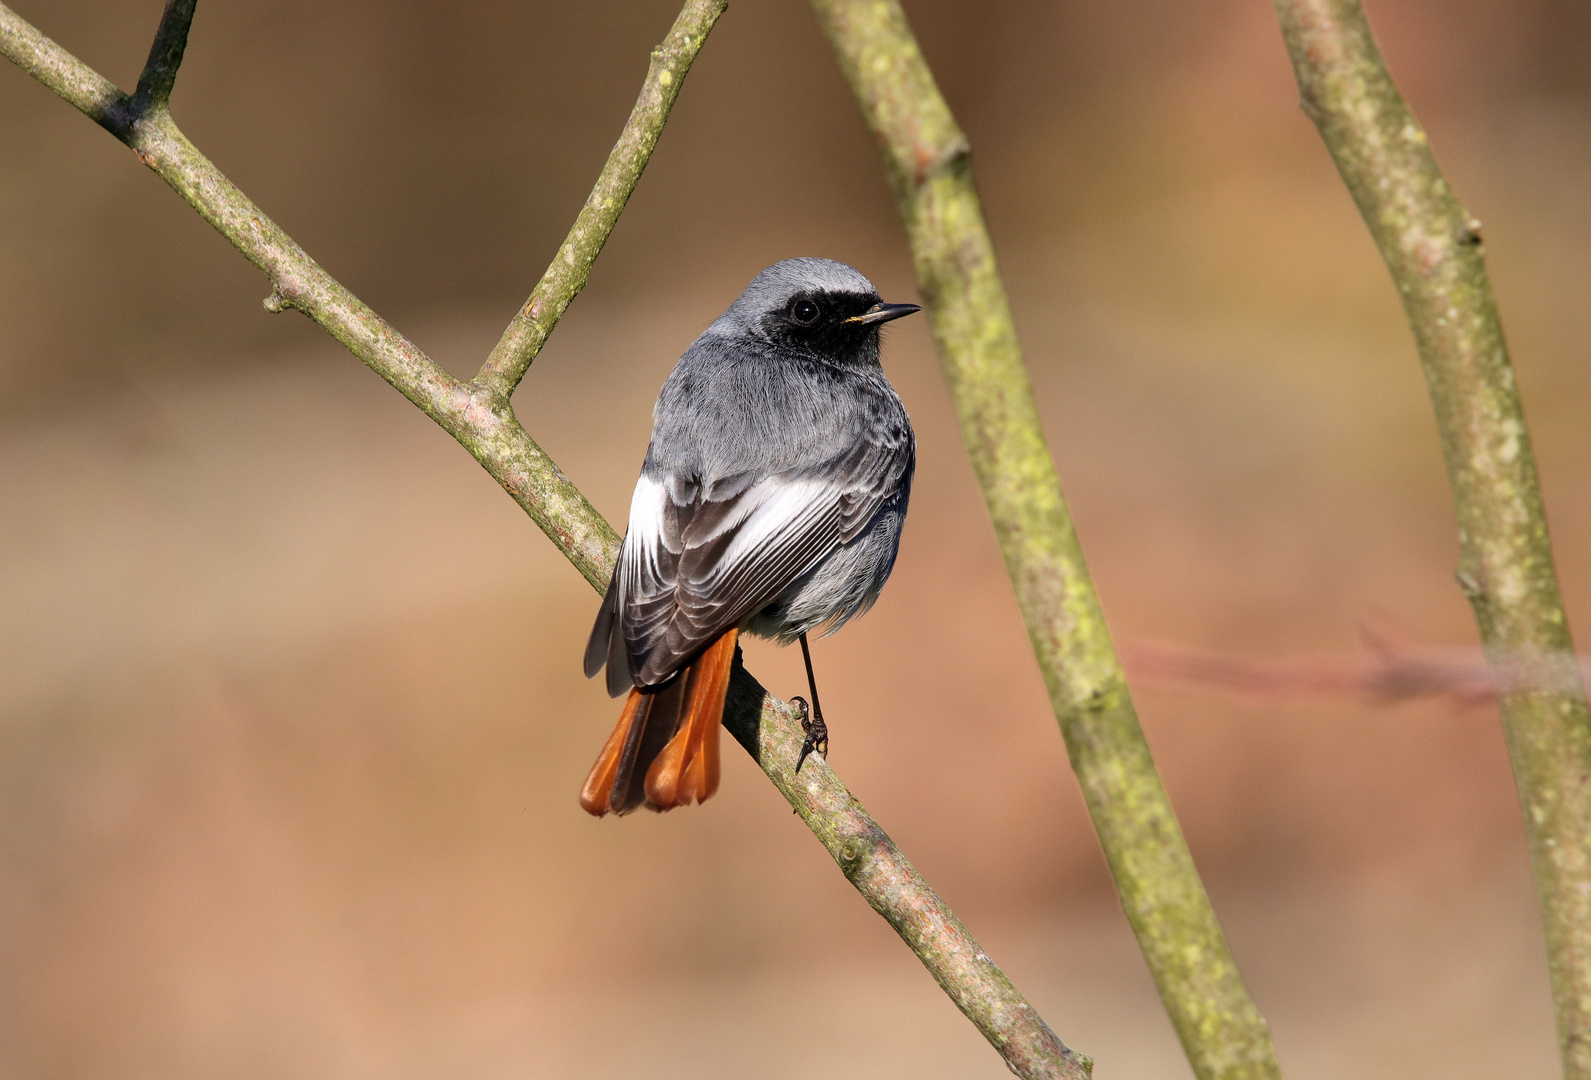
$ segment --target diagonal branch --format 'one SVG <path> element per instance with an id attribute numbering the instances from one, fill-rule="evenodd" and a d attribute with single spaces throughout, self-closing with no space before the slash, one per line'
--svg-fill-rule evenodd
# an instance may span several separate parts
<path id="1" fill-rule="evenodd" d="M 125 114 L 128 97 L 108 80 L 67 52 L 0 2 L 0 51 L 17 66 L 121 140 L 127 142 L 126 130 L 130 127 Z"/>
<path id="2" fill-rule="evenodd" d="M 1093 1060 L 1065 1046 L 1033 1008 L 820 756 L 810 756 L 798 775 L 794 770 L 804 737 L 794 709 L 769 695 L 741 666 L 737 652 L 724 723 L 820 840 L 853 886 L 911 948 L 941 987 L 995 1048 L 1015 1075 L 1025 1078 L 1089 1080 Z"/>
<path id="3" fill-rule="evenodd" d="M 972 177 L 968 144 L 947 107 L 896 0 L 812 0 L 814 8 L 877 141 L 911 242 L 919 282 L 942 365 L 1049 696 L 1126 913 L 1187 1056 L 1200 1080 L 1279 1077 L 1280 1071 L 1265 1021 L 1252 1001 L 1225 940 L 1149 752 L 1083 558 L 1042 428 Z"/>
<path id="4" fill-rule="evenodd" d="M 551 270 L 543 280 L 550 300 L 518 338 L 510 327 L 507 362 L 468 384 L 452 377 L 321 268 L 186 140 L 163 108 L 129 120 L 129 97 L 0 3 L 0 52 L 121 139 L 270 279 L 273 290 L 265 306 L 276 312 L 292 306 L 305 313 L 459 441 L 536 522 L 599 593 L 611 577 L 619 540 L 610 526 L 523 429 L 509 403 L 511 365 L 521 373 L 585 278 L 561 278 Z M 861 895 L 886 919 L 1017 1075 L 1035 1080 L 1087 1080 L 1093 1063 L 1060 1041 L 822 760 L 811 759 L 798 777 L 793 768 L 803 736 L 794 709 L 770 695 L 736 662 L 725 723 L 820 840 Z M 595 213 L 588 236 L 564 247 L 588 268 L 619 210 L 595 192 L 586 209 Z M 615 153 L 601 179 L 627 196 L 658 133 L 638 135 L 638 157 Z M 724 0 L 689 0 L 670 37 L 693 56 L 701 41 L 686 41 L 681 24 L 698 17 L 703 35 L 725 6 Z M 666 45 L 655 57 L 647 84 L 674 85 L 663 106 L 664 117 L 686 67 L 661 65 L 658 55 L 680 57 Z"/>
<path id="5" fill-rule="evenodd" d="M 141 116 L 151 111 L 162 111 L 166 109 L 183 57 L 197 0 L 168 0 L 147 60 L 131 102 L 134 113 Z"/>
<path id="6" fill-rule="evenodd" d="M 164 109 L 130 123 L 127 95 L 0 3 L 0 52 L 118 137 L 269 279 L 273 289 L 265 304 L 273 312 L 297 307 L 465 446 L 595 586 L 604 587 L 610 575 L 616 535 L 538 445 L 523 431 L 503 395 L 456 379 L 326 272 L 187 140 Z"/>
<path id="7" fill-rule="evenodd" d="M 689 0 L 662 44 L 652 52 L 648 74 L 635 106 L 592 191 L 555 258 L 482 367 L 475 380 L 512 394 L 569 304 L 585 286 L 590 271 L 643 172 L 692 63 L 726 4 L 709 0 Z"/>
<path id="8" fill-rule="evenodd" d="M 1385 67 L 1359 0 L 1277 0 L 1275 4 L 1306 112 L 1316 125 L 1367 225 L 1397 287 L 1415 338 L 1438 423 L 1458 520 L 1461 551 L 1457 578 L 1471 603 L 1498 687 L 1498 702 L 1525 821 L 1544 926 L 1563 1068 L 1569 1080 L 1591 1079 L 1591 722 L 1560 595 L 1533 453 L 1483 255 L 1479 227 L 1451 192 L 1422 131 Z M 1521 664 L 1547 677 L 1517 678 Z"/>

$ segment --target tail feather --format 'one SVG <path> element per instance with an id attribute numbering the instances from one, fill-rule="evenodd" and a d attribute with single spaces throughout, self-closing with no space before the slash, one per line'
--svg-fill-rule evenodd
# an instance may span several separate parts
<path id="1" fill-rule="evenodd" d="M 663 808 L 704 801 L 717 791 L 719 780 L 719 733 L 738 631 L 732 630 L 719 638 L 691 665 L 686 714 L 676 733 L 648 770 L 645 784 L 648 803 Z"/>
<path id="2" fill-rule="evenodd" d="M 666 686 L 650 691 L 632 689 L 614 729 L 592 769 L 581 794 L 581 806 L 593 815 L 626 814 L 641 805 L 659 811 L 706 800 L 717 791 L 720 776 L 719 733 L 738 632 L 733 628 L 722 635 Z"/>
<path id="3" fill-rule="evenodd" d="M 639 694 L 641 699 L 636 718 L 631 725 L 623 748 L 610 802 L 611 811 L 620 815 L 629 813 L 646 802 L 645 780 L 649 765 L 664 749 L 679 726 L 684 710 L 689 671 L 663 688 L 649 693 L 633 689 L 631 694 Z"/>
<path id="4" fill-rule="evenodd" d="M 637 712 L 650 706 L 638 691 L 633 691 L 627 700 L 617 723 L 586 780 L 580 796 L 581 805 L 590 813 L 600 816 L 611 808 L 611 796 L 627 736 L 637 717 Z"/>

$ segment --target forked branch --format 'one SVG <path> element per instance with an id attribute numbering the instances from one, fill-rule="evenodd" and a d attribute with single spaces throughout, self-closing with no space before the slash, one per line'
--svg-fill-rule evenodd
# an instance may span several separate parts
<path id="1" fill-rule="evenodd" d="M 310 317 L 459 441 L 522 507 L 599 592 L 606 588 L 618 549 L 618 535 L 521 427 L 508 398 L 547 336 L 580 288 L 645 165 L 692 60 L 725 6 L 724 0 L 688 0 L 663 45 L 655 53 L 640 99 L 590 198 L 556 258 L 476 378 L 465 383 L 450 375 L 316 264 L 182 135 L 164 107 L 181 59 L 193 0 L 171 0 L 140 86 L 138 104 L 0 3 L 0 52 L 117 136 L 268 277 L 273 290 L 265 305 L 276 312 L 293 306 Z M 737 663 L 724 722 L 787 799 L 871 906 L 886 919 L 1019 1077 L 1087 1080 L 1092 1062 L 1065 1047 L 823 761 L 814 759 L 796 776 L 794 766 L 802 737 L 793 708 L 771 696 Z"/>

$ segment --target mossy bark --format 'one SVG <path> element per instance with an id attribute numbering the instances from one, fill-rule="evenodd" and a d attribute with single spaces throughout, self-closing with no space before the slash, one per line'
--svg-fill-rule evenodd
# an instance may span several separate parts
<path id="1" fill-rule="evenodd" d="M 1556 577 L 1534 456 L 1485 262 L 1480 226 L 1452 194 L 1423 132 L 1392 81 L 1358 0 L 1277 0 L 1276 7 L 1306 113 L 1316 125 L 1387 265 L 1410 322 L 1436 415 L 1456 510 L 1460 544 L 1457 580 L 1470 601 L 1497 685 L 1499 707 L 1525 822 L 1544 926 L 1563 1067 L 1571 1080 L 1591 1080 L 1591 722 Z"/>
<path id="2" fill-rule="evenodd" d="M 973 180 L 968 144 L 944 101 L 895 0 L 814 0 L 814 7 L 877 141 L 906 226 L 938 353 L 1049 697 L 1130 923 L 1191 1064 L 1200 1078 L 1268 1078 L 1281 1076 L 1266 1024 L 1242 981 L 1194 865 L 1144 738 L 1079 545 L 1044 436 Z"/>

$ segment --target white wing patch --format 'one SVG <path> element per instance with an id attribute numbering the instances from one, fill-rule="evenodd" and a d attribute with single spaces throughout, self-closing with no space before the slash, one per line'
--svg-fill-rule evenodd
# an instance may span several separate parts
<path id="1" fill-rule="evenodd" d="M 894 447 L 861 447 L 821 471 L 765 476 L 744 487 L 734 476 L 710 485 L 693 476 L 642 476 L 636 483 L 616 585 L 615 618 L 608 663 L 627 661 L 633 685 L 658 686 L 715 636 L 762 609 L 845 542 L 909 476 L 913 455 L 909 436 Z"/>
<path id="2" fill-rule="evenodd" d="M 639 577 L 657 579 L 660 569 L 659 550 L 664 544 L 666 490 L 663 485 L 643 475 L 638 480 L 632 499 L 629 521 L 623 552 L 624 570 L 632 588 Z"/>
<path id="3" fill-rule="evenodd" d="M 638 480 L 632 499 L 629 518 L 628 535 L 647 546 L 655 546 L 661 539 L 663 524 L 663 501 L 667 497 L 663 485 L 643 475 Z"/>
<path id="4" fill-rule="evenodd" d="M 820 516 L 837 501 L 838 493 L 830 482 L 818 479 L 794 480 L 776 476 L 761 481 L 742 496 L 741 503 L 747 507 L 746 513 L 736 516 L 744 522 L 725 552 L 723 563 L 730 567 L 744 563 L 757 550 L 778 545 L 779 538 L 801 531 L 802 525 Z"/>

